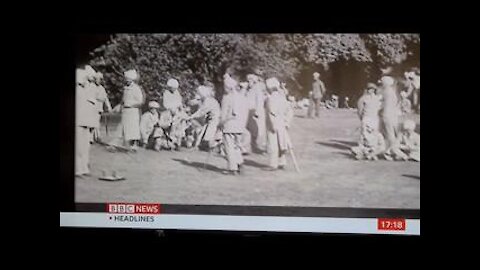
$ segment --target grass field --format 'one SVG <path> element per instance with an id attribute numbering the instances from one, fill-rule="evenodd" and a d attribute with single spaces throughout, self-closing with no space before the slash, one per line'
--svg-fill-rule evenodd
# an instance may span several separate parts
<path id="1" fill-rule="evenodd" d="M 323 110 L 320 119 L 309 119 L 304 117 L 305 111 L 297 111 L 290 132 L 296 156 L 301 169 L 301 174 L 296 172 L 289 157 L 286 170 L 271 172 L 262 170 L 268 163 L 268 157 L 254 154 L 245 157 L 244 174 L 237 176 L 225 176 L 220 171 L 226 167 L 226 161 L 216 154 L 212 155 L 207 166 L 203 170 L 203 163 L 206 159 L 208 153 L 184 149 L 180 152 L 157 152 L 142 149 L 133 154 L 108 152 L 102 145 L 93 145 L 91 151 L 91 177 L 76 178 L 76 202 L 146 202 L 170 204 L 247 205 L 338 207 L 396 208 L 420 209 L 420 163 L 410 161 L 406 162 L 381 160 L 377 161 L 357 161 L 350 155 L 349 148 L 355 144 L 359 135 L 359 121 L 355 110 L 337 109 L 339 110 Z M 98 181 L 103 169 L 110 173 L 113 170 L 126 177 L 126 181 L 112 182 Z M 420 120 L 418 115 L 411 115 L 406 117 L 414 119 L 419 124 Z"/>

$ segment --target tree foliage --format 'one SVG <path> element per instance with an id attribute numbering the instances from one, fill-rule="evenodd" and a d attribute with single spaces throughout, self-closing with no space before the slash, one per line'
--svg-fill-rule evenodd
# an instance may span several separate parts
<path id="1" fill-rule="evenodd" d="M 365 77 L 370 77 L 368 70 L 377 70 L 387 65 L 399 65 L 409 58 L 418 57 L 420 40 L 419 35 L 413 34 L 118 34 L 111 37 L 109 42 L 94 50 L 90 64 L 104 74 L 106 88 L 114 103 L 120 102 L 123 83 L 123 72 L 131 68 L 136 68 L 140 76 L 139 84 L 144 90 L 150 100 L 159 99 L 166 86 L 166 81 L 172 77 L 179 80 L 182 95 L 187 98 L 193 96 L 195 87 L 208 81 L 214 84 L 217 92 L 221 94 L 223 73 L 227 72 L 238 79 L 244 80 L 246 74 L 254 72 L 266 77 L 276 76 L 288 83 L 293 93 L 306 94 L 304 89 L 310 82 L 310 77 L 304 75 L 308 72 L 311 77 L 311 71 L 320 69 L 327 70 L 333 63 L 363 63 L 371 68 L 364 69 Z"/>

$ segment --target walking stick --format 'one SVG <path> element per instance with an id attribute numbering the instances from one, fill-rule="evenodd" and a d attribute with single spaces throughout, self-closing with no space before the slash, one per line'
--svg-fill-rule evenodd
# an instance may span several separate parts
<path id="1" fill-rule="evenodd" d="M 293 161 L 295 169 L 297 173 L 300 173 L 300 169 L 299 167 L 294 153 L 293 150 L 291 140 L 288 131 L 286 131 L 287 147 L 289 151 Z"/>
<path id="2" fill-rule="evenodd" d="M 109 114 L 104 114 L 105 125 L 106 133 L 107 138 L 109 134 L 108 133 L 108 117 L 107 119 L 108 115 Z"/>

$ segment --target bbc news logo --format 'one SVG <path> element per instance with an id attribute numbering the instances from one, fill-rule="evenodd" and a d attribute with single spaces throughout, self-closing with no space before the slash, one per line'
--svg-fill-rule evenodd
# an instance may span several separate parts
<path id="1" fill-rule="evenodd" d="M 107 206 L 107 211 L 108 213 L 117 214 L 160 214 L 160 204 L 147 204 L 141 203 L 143 204 L 131 203 L 108 203 Z"/>

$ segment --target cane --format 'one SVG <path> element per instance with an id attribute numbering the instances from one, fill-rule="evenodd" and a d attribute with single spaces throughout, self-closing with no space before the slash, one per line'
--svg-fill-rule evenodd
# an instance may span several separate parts
<path id="1" fill-rule="evenodd" d="M 106 133 L 107 138 L 109 134 L 108 133 L 108 114 L 104 114 L 104 118 Z"/>
<path id="2" fill-rule="evenodd" d="M 293 150 L 290 137 L 288 131 L 286 131 L 287 147 L 289 151 L 293 161 L 295 169 L 297 173 L 300 173 L 300 169 L 299 167 L 294 153 Z"/>

